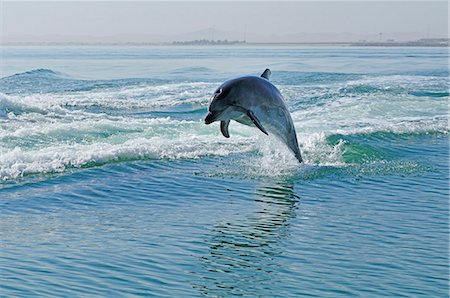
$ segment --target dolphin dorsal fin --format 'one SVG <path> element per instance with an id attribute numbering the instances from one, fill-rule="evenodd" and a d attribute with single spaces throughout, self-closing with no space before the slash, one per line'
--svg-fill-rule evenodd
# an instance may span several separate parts
<path id="1" fill-rule="evenodd" d="M 265 78 L 265 79 L 269 80 L 271 73 L 270 69 L 267 68 L 261 75 L 261 77 Z"/>

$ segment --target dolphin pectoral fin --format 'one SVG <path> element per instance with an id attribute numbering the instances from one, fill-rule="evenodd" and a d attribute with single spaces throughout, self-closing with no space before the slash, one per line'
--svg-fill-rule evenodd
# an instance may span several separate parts
<path id="1" fill-rule="evenodd" d="M 220 124 L 220 129 L 224 137 L 229 138 L 230 136 L 228 131 L 228 127 L 230 122 L 230 120 L 225 120 L 227 121 L 221 121 Z"/>
<path id="2" fill-rule="evenodd" d="M 267 131 L 266 131 L 252 111 L 248 110 L 247 112 L 247 116 L 251 119 L 254 125 L 261 130 L 264 134 L 268 135 Z"/>
<path id="3" fill-rule="evenodd" d="M 261 75 L 261 77 L 265 78 L 265 79 L 269 80 L 271 73 L 270 69 L 267 68 Z"/>

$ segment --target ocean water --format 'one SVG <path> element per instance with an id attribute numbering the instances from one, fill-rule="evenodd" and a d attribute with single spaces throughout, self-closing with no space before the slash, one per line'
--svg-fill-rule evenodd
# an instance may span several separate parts
<path id="1" fill-rule="evenodd" d="M 448 123 L 449 89 L 448 48 L 383 48 L 264 46 L 194 47 L 158 46 L 7 46 L 0 49 L 0 297 L 123 297 L 146 296 L 171 297 L 228 297 L 232 296 L 285 297 L 311 296 L 320 297 L 449 297 L 449 130 Z M 268 66 L 272 71 L 271 81 L 279 88 L 290 108 L 305 163 L 300 165 L 280 141 L 232 121 L 229 140 L 222 136 L 217 123 L 207 126 L 203 122 L 211 94 L 224 80 L 242 75 L 259 75 Z"/>

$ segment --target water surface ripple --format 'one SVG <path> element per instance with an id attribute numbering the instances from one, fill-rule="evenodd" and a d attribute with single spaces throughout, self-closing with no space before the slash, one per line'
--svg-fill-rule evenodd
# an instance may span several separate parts
<path id="1" fill-rule="evenodd" d="M 423 48 L 400 48 L 214 47 L 30 47 L 2 47 L 3 63 L 0 81 L 0 297 L 7 297 L 226 297 L 239 296 L 262 297 L 448 297 L 449 148 L 448 127 L 448 53 L 445 49 Z M 263 136 L 256 129 L 230 123 L 230 139 L 222 138 L 218 125 L 205 126 L 202 121 L 212 92 L 225 79 L 242 74 L 259 75 L 267 66 L 272 69 L 272 79 L 288 102 L 306 163 L 298 167 L 292 154 L 277 140 Z"/>

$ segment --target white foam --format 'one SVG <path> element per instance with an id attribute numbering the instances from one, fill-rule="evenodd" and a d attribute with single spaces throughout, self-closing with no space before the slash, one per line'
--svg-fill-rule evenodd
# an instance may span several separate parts
<path id="1" fill-rule="evenodd" d="M 118 90 L 96 91 L 82 92 L 81 97 L 79 92 L 71 94 L 59 100 L 68 106 L 72 107 L 81 108 L 99 107 L 111 109 L 135 109 L 154 108 L 169 107 L 177 105 L 181 103 L 198 104 L 207 102 L 210 96 L 211 90 L 215 87 L 210 83 L 201 83 L 203 82 L 189 83 L 183 83 L 147 86 L 139 86 L 125 87 Z"/>
<path id="2" fill-rule="evenodd" d="M 4 180 L 17 178 L 28 174 L 58 172 L 73 167 L 82 167 L 91 164 L 99 165 L 116 161 L 125 160 L 154 159 L 171 159 L 198 158 L 204 156 L 225 156 L 234 153 L 252 151 L 255 147 L 253 143 L 242 137 L 236 137 L 231 141 L 224 142 L 220 137 L 186 135 L 185 137 L 170 139 L 160 137 L 146 138 L 139 137 L 127 140 L 123 143 L 115 144 L 104 142 L 100 142 L 89 144 L 63 144 L 51 145 L 44 148 L 33 150 L 25 150 L 18 147 L 1 154 L 0 159 L 0 179 Z"/>
<path id="3" fill-rule="evenodd" d="M 218 124 L 207 126 L 199 121 L 179 121 L 168 118 L 158 118 L 154 119 L 123 119 L 117 122 L 107 119 L 98 119 L 97 123 L 90 122 L 82 123 L 67 123 L 52 129 L 50 125 L 44 130 L 19 130 L 9 135 L 19 136 L 42 133 L 45 137 L 52 136 L 52 142 L 39 146 L 7 148 L 0 145 L 0 179 L 5 180 L 12 179 L 30 174 L 39 173 L 61 172 L 68 168 L 81 167 L 88 165 L 98 165 L 123 160 L 158 159 L 189 159 L 207 156 L 226 156 L 237 153 L 252 152 L 257 154 L 248 162 L 248 174 L 253 171 L 255 175 L 276 176 L 291 174 L 297 170 L 298 164 L 293 154 L 277 139 L 258 134 L 256 128 L 247 127 L 236 123 L 230 125 L 231 139 L 225 139 L 220 134 Z M 326 141 L 326 135 L 314 133 L 307 135 L 299 135 L 304 158 L 307 163 L 341 165 L 339 146 L 330 146 Z M 108 130 L 107 126 L 112 126 L 111 130 L 123 129 L 116 134 L 91 140 L 78 141 L 73 138 L 58 140 L 54 131 L 59 131 L 63 136 L 73 130 L 80 134 L 85 134 L 103 132 Z"/>
<path id="4" fill-rule="evenodd" d="M 15 138 L 22 138 L 44 136 L 50 136 L 55 138 L 54 141 L 57 141 L 57 135 L 64 136 L 64 134 L 77 134 L 81 135 L 96 134 L 106 134 L 123 133 L 144 132 L 156 127 L 176 125 L 187 125 L 199 122 L 197 121 L 180 121 L 174 120 L 169 117 L 159 118 L 136 118 L 116 117 L 104 115 L 100 117 L 81 117 L 69 121 L 66 119 L 58 120 L 46 118 L 41 121 L 36 121 L 41 117 L 37 116 L 32 117 L 34 121 L 23 121 L 23 117 L 10 117 L 10 120 L 15 119 L 20 119 L 20 121 L 10 121 L 7 126 L 0 127 L 0 140 Z"/>
<path id="5" fill-rule="evenodd" d="M 329 134 L 350 134 L 367 133 L 383 131 L 398 133 L 448 132 L 447 115 L 447 101 L 442 99 L 431 101 L 409 95 L 390 96 L 370 93 L 357 96 L 343 96 L 317 105 L 313 105 L 303 110 L 298 110 L 292 113 L 293 119 L 298 132 L 319 132 L 323 131 Z"/>
<path id="6" fill-rule="evenodd" d="M 144 86 L 139 86 L 124 87 L 119 89 L 82 91 L 78 92 L 55 93 L 51 93 L 20 95 L 12 95 L 0 94 L 0 110 L 5 111 L 9 111 L 17 116 L 24 113 L 36 113 L 46 115 L 62 115 L 93 114 L 85 109 L 100 108 L 107 111 L 112 110 L 129 110 L 138 111 L 143 109 L 148 110 L 175 106 L 181 104 L 206 105 L 210 97 L 211 90 L 214 89 L 215 84 L 198 82 L 195 83 L 188 82 L 184 83 Z"/>
<path id="7" fill-rule="evenodd" d="M 122 160 L 197 158 L 205 156 L 225 156 L 235 153 L 254 152 L 249 159 L 247 169 L 256 175 L 277 176 L 297 172 L 298 165 L 292 153 L 281 143 L 275 139 L 264 136 L 255 128 L 247 127 L 232 121 L 230 128 L 231 139 L 222 138 L 217 122 L 206 127 L 200 118 L 188 121 L 169 118 L 149 118 L 119 115 L 123 110 L 138 111 L 142 109 L 152 111 L 159 108 L 188 103 L 202 107 L 206 106 L 211 92 L 217 84 L 199 82 L 146 86 L 142 85 L 112 89 L 50 94 L 10 95 L 0 94 L 0 149 L 0 180 L 13 179 L 27 174 L 57 172 L 68 168 L 102 164 Z M 342 159 L 344 145 L 342 141 L 332 145 L 327 142 L 327 137 L 334 134 L 345 135 L 383 131 L 398 133 L 448 132 L 448 98 L 431 99 L 409 95 L 406 91 L 388 95 L 384 91 L 361 93 L 346 90 L 355 86 L 376 86 L 385 90 L 393 87 L 407 90 L 416 85 L 434 87 L 437 83 L 428 77 L 387 76 L 374 78 L 368 77 L 353 81 L 313 86 L 283 86 L 282 90 L 288 100 L 301 101 L 301 96 L 322 97 L 326 99 L 303 105 L 292 113 L 303 157 L 307 164 L 340 166 L 345 165 Z M 100 111 L 94 112 L 94 107 L 101 107 Z M 111 110 L 119 110 L 116 117 Z"/>

